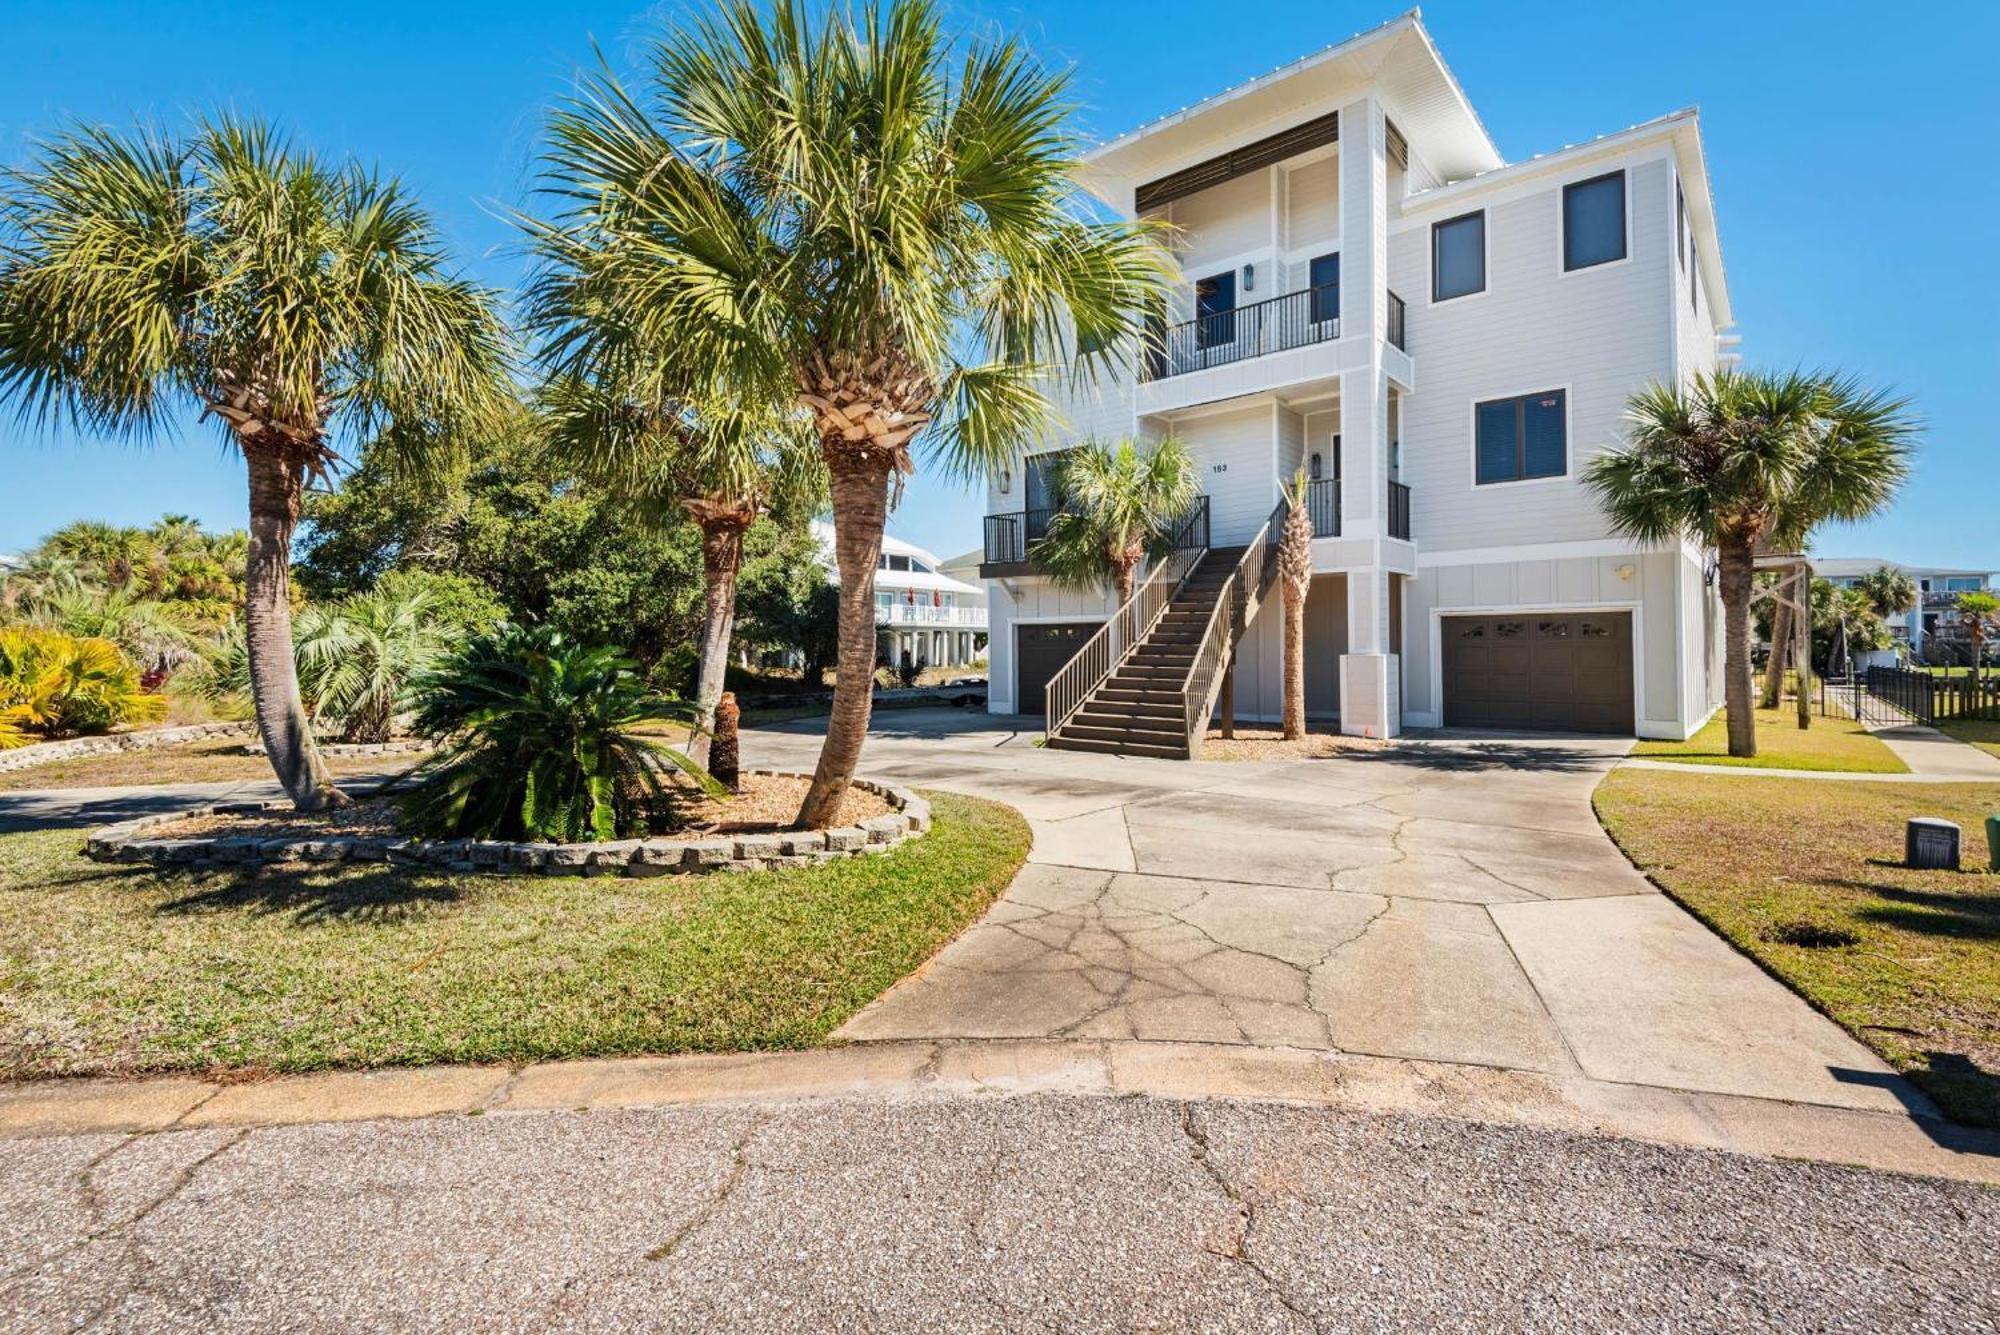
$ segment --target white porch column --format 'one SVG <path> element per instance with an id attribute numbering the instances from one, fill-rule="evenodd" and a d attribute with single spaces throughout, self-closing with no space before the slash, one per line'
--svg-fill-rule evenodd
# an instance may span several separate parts
<path id="1" fill-rule="evenodd" d="M 1401 732 L 1400 664 L 1390 649 L 1390 577 L 1379 561 L 1380 544 L 1387 536 L 1387 486 L 1389 475 L 1389 389 L 1383 354 L 1387 330 L 1387 123 L 1380 102 L 1366 97 L 1340 109 L 1339 132 L 1341 243 L 1341 339 L 1354 342 L 1363 353 L 1363 362 L 1340 376 L 1342 451 L 1341 517 L 1343 537 L 1371 539 L 1379 557 L 1372 566 L 1348 572 L 1348 649 L 1340 661 L 1341 726 L 1344 734 L 1389 737 Z"/>

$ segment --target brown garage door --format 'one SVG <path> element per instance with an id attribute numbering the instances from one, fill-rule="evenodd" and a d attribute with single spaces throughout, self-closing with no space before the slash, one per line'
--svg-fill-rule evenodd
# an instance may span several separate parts
<path id="1" fill-rule="evenodd" d="M 1614 733 L 1634 731 L 1631 614 L 1622 612 L 1601 614 L 1524 613 L 1490 617 L 1446 617 L 1442 621 L 1445 719 L 1448 726 Z"/>
<path id="2" fill-rule="evenodd" d="M 1016 625 L 1018 702 L 1017 711 L 1024 714 L 1045 713 L 1045 690 L 1047 683 L 1079 650 L 1098 629 L 1097 623 L 1079 622 Z"/>

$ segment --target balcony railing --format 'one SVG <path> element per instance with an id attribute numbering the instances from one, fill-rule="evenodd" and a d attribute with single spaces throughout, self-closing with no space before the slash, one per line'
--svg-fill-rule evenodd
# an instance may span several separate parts
<path id="1" fill-rule="evenodd" d="M 1391 290 L 1387 295 L 1388 300 L 1387 323 L 1387 338 L 1392 345 L 1400 350 L 1407 351 L 1406 336 L 1406 303 Z"/>
<path id="2" fill-rule="evenodd" d="M 1230 310 L 1208 314 L 1166 329 L 1145 361 L 1145 379 L 1158 380 L 1338 338 L 1338 285 L 1323 285 Z"/>
<path id="3" fill-rule="evenodd" d="M 1341 531 L 1340 510 L 1340 479 L 1319 479 L 1308 482 L 1306 494 L 1306 509 L 1311 520 L 1315 538 L 1338 537 Z"/>
<path id="4" fill-rule="evenodd" d="M 981 607 L 945 607 L 893 601 L 877 605 L 877 622 L 882 625 L 952 627 L 984 630 L 988 624 L 988 609 Z"/>
<path id="5" fill-rule="evenodd" d="M 1391 480 L 1387 485 L 1388 519 L 1388 536 L 1408 541 L 1411 535 L 1410 514 L 1411 492 L 1409 486 Z"/>
<path id="6" fill-rule="evenodd" d="M 1046 535 L 1051 521 L 1059 511 L 1051 508 L 985 516 L 984 564 L 992 565 L 1025 563 L 1031 559 L 1033 547 Z M 1193 546 L 1207 548 L 1210 540 L 1210 498 L 1202 493 L 1173 529 L 1175 549 Z"/>

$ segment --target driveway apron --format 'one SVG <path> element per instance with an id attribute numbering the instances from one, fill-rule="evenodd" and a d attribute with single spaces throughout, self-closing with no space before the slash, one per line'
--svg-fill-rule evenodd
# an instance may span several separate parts
<path id="1" fill-rule="evenodd" d="M 992 911 L 929 964 L 851 1020 L 839 1036 L 858 1041 L 955 1038 L 1163 1040 L 1292 1047 L 1484 1065 L 1671 1088 L 1861 1108 L 1928 1111 L 1927 1103 L 1874 1056 L 1678 908 L 1635 871 L 1597 825 L 1588 797 L 1629 743 L 1607 738 L 1431 736 L 1326 760 L 1195 764 L 1039 749 L 1033 722 L 951 711 L 912 711 L 879 717 L 861 768 L 872 776 L 1004 801 L 1025 813 L 1035 832 L 1031 860 Z M 758 765 L 810 769 L 820 738 L 807 724 L 746 732 L 745 751 Z"/>

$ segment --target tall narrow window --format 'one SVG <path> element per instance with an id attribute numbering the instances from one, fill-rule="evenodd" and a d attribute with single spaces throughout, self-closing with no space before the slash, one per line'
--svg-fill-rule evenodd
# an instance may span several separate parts
<path id="1" fill-rule="evenodd" d="M 1483 210 L 1435 224 L 1433 228 L 1433 301 L 1442 301 L 1484 291 L 1486 283 L 1485 222 Z"/>
<path id="2" fill-rule="evenodd" d="M 1677 180 L 1676 185 L 1676 258 L 1684 272 L 1687 265 L 1687 224 L 1684 191 Z"/>
<path id="3" fill-rule="evenodd" d="M 1318 323 L 1339 319 L 1340 311 L 1340 258 L 1338 252 L 1313 258 L 1309 267 L 1311 322 Z"/>
<path id="4" fill-rule="evenodd" d="M 1627 255 L 1625 216 L 1625 175 L 1622 170 L 1566 186 L 1563 195 L 1563 239 L 1564 269 L 1571 271 L 1624 259 Z"/>
<path id="5" fill-rule="evenodd" d="M 1566 391 L 1555 391 L 1482 402 L 1475 405 L 1475 465 L 1477 482 L 1482 485 L 1564 475 L 1567 470 L 1566 439 Z"/>

